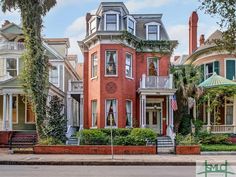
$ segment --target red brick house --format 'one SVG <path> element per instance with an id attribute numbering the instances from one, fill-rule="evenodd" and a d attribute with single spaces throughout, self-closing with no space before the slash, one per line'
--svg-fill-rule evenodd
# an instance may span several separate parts
<path id="1" fill-rule="evenodd" d="M 125 5 L 121 2 L 102 2 L 98 8 L 95 14 L 86 13 L 86 38 L 78 43 L 84 56 L 83 80 L 84 84 L 84 115 L 83 128 L 104 128 L 112 126 L 121 128 L 130 127 L 149 127 L 155 130 L 159 134 L 172 136 L 173 120 L 173 111 L 171 107 L 171 100 L 176 90 L 172 84 L 172 77 L 169 72 L 170 60 L 170 54 L 164 54 L 159 50 L 154 50 L 146 45 L 143 50 L 139 50 L 133 43 L 124 38 L 124 30 L 132 34 L 134 40 L 139 41 L 166 41 L 170 42 L 170 40 L 161 19 L 163 14 L 130 14 Z"/>

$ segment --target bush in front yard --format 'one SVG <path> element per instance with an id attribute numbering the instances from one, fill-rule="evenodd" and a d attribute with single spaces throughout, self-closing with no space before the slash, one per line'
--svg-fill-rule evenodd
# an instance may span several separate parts
<path id="1" fill-rule="evenodd" d="M 48 146 L 53 145 L 64 145 L 64 143 L 60 140 L 56 138 L 50 137 L 46 137 L 48 138 L 40 139 L 38 143 L 41 145 L 50 145 Z"/>
<path id="2" fill-rule="evenodd" d="M 197 145 L 199 144 L 198 140 L 199 141 L 196 137 L 190 134 L 186 135 L 177 134 L 176 137 L 176 144 L 179 145 L 188 145 L 186 146 L 191 145 Z"/>
<path id="3" fill-rule="evenodd" d="M 79 131 L 77 135 L 80 139 L 80 144 L 83 145 L 105 145 L 109 144 L 109 138 L 105 133 L 98 129 L 86 129 Z"/>
<path id="4" fill-rule="evenodd" d="M 231 143 L 228 138 L 229 138 L 229 136 L 225 134 L 215 134 L 209 133 L 205 131 L 204 132 L 200 132 L 198 135 L 199 142 L 202 144 L 231 144 Z"/>
<path id="5" fill-rule="evenodd" d="M 130 135 L 137 139 L 142 140 L 140 141 L 144 141 L 148 140 L 153 142 L 156 141 L 157 135 L 157 133 L 153 130 L 149 128 L 136 128 L 132 129 L 132 130 Z"/>
<path id="6" fill-rule="evenodd" d="M 113 137 L 120 136 L 126 136 L 130 135 L 130 134 L 132 130 L 131 128 L 115 128 L 117 129 L 112 129 L 112 131 Z M 108 136 L 112 135 L 111 134 L 111 129 L 109 128 L 105 128 L 107 129 L 99 129 L 106 134 Z"/>

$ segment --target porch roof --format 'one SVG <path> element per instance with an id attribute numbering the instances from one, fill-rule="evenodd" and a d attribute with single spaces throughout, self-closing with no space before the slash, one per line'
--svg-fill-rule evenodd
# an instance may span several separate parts
<path id="1" fill-rule="evenodd" d="M 215 72 L 213 75 L 204 81 L 200 84 L 199 83 L 199 87 L 210 88 L 221 86 L 231 86 L 235 85 L 236 87 L 236 82 L 233 81 L 225 78 L 216 74 Z"/>

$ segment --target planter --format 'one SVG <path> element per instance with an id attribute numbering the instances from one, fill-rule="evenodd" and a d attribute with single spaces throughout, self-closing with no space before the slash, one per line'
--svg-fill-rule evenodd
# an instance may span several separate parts
<path id="1" fill-rule="evenodd" d="M 101 145 L 93 145 L 73 146 L 65 146 L 61 145 L 49 146 L 41 145 L 37 145 L 35 146 L 34 146 L 33 150 L 35 154 L 96 154 L 107 155 L 111 154 L 111 146 Z M 114 146 L 113 150 L 114 154 L 156 154 L 156 146 Z"/>
<path id="2" fill-rule="evenodd" d="M 200 145 L 177 145 L 176 148 L 176 154 L 181 155 L 199 155 L 200 153 Z"/>
<path id="3" fill-rule="evenodd" d="M 12 131 L 0 131 L 0 147 L 8 147 L 8 146 L 9 142 L 8 144 L 10 138 L 12 134 Z"/>

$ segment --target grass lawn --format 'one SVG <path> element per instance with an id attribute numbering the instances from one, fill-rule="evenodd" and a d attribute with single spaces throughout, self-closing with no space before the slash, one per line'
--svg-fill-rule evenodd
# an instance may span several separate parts
<path id="1" fill-rule="evenodd" d="M 223 144 L 215 144 L 207 145 L 203 144 L 205 145 L 201 145 L 201 151 L 236 151 L 236 144 L 225 145 Z"/>

